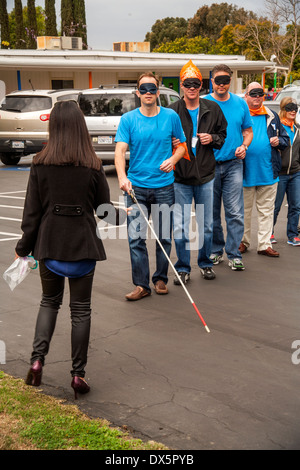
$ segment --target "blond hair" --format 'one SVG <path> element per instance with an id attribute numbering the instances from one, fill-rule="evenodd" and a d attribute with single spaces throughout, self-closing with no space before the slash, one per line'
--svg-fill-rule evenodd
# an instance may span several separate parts
<path id="1" fill-rule="evenodd" d="M 285 118 L 286 116 L 286 110 L 284 109 L 286 105 L 290 103 L 294 103 L 297 104 L 295 99 L 292 99 L 294 98 L 288 96 L 283 98 L 280 103 L 280 108 L 279 115 L 280 119 Z"/>

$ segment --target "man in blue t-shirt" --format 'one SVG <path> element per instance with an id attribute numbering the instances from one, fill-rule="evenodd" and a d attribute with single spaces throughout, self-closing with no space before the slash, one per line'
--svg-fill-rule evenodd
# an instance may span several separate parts
<path id="1" fill-rule="evenodd" d="M 264 91 L 261 85 L 257 82 L 253 82 L 248 85 L 245 95 L 246 102 L 249 107 L 253 122 L 253 140 L 250 148 L 245 160 L 244 183 L 244 207 L 245 211 L 244 226 L 244 233 L 240 249 L 241 252 L 245 252 L 249 248 L 251 239 L 251 219 L 253 203 L 255 198 L 258 217 L 258 243 L 257 250 L 258 254 L 278 258 L 280 254 L 271 247 L 271 237 L 273 226 L 273 220 L 274 206 L 278 183 L 279 179 L 278 175 L 281 168 L 281 157 L 280 150 L 284 150 L 289 144 L 289 138 L 277 114 L 266 106 L 263 105 L 264 97 Z"/>
<path id="2" fill-rule="evenodd" d="M 173 169 L 175 165 L 185 154 L 185 137 L 179 117 L 173 110 L 157 106 L 157 99 L 159 95 L 158 80 L 150 71 L 140 76 L 137 85 L 137 95 L 141 101 L 141 107 L 127 113 L 121 117 L 116 137 L 115 163 L 120 189 L 125 192 L 125 200 L 127 208 L 134 205 L 129 192 L 133 189 L 138 202 L 141 206 L 146 217 L 152 216 L 155 232 L 166 253 L 170 256 L 172 240 L 171 236 L 172 222 L 171 209 L 174 203 L 174 178 Z M 128 300 L 138 300 L 151 294 L 148 253 L 146 245 L 147 224 L 142 214 L 133 207 L 128 216 L 128 233 L 132 270 L 132 278 L 135 289 L 124 297 Z M 157 294 L 167 294 L 168 270 L 168 260 L 156 241 L 156 271 L 151 278 Z M 128 175 L 125 169 L 125 156 L 129 148 L 130 152 Z M 172 143 L 172 137 L 179 139 L 180 143 L 173 154 Z"/>
<path id="3" fill-rule="evenodd" d="M 231 69 L 225 64 L 219 64 L 213 68 L 212 73 L 213 93 L 205 98 L 217 102 L 223 112 L 228 124 L 225 142 L 222 148 L 214 151 L 216 162 L 216 168 L 214 186 L 213 233 L 212 260 L 215 265 L 223 261 L 223 250 L 225 249 L 231 269 L 240 271 L 245 269 L 239 249 L 244 230 L 243 178 L 243 161 L 253 136 L 252 121 L 247 104 L 243 99 L 229 92 L 232 73 Z M 223 201 L 227 231 L 227 237 L 225 242 L 221 219 L 221 211 L 222 199 Z"/>

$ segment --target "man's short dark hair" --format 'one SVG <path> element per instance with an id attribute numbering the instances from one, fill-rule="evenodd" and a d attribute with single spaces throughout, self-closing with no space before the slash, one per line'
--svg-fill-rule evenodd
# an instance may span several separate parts
<path id="1" fill-rule="evenodd" d="M 213 78 L 217 72 L 223 72 L 228 73 L 230 77 L 232 76 L 233 72 L 226 64 L 219 64 L 214 67 L 213 68 L 211 72 Z"/>

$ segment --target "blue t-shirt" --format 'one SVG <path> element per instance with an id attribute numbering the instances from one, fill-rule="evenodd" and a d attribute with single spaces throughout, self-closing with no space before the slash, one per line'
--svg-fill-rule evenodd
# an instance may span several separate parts
<path id="1" fill-rule="evenodd" d="M 296 133 L 292 131 L 290 126 L 283 125 L 283 126 L 287 133 L 290 139 L 292 145 L 294 138 L 295 134 Z"/>
<path id="2" fill-rule="evenodd" d="M 272 185 L 277 182 L 279 178 L 274 179 L 271 156 L 271 147 L 269 137 L 267 133 L 267 121 L 265 115 L 253 116 L 253 139 L 246 153 L 244 169 L 244 179 L 243 183 L 244 187 L 262 186 L 267 185 Z"/>
<path id="3" fill-rule="evenodd" d="M 155 116 L 151 117 L 147 117 L 142 114 L 139 108 L 125 113 L 121 118 L 116 135 L 115 142 L 124 142 L 128 144 L 130 152 L 129 168 L 127 176 L 133 185 L 146 188 L 158 188 L 170 185 L 174 182 L 174 176 L 173 171 L 166 173 L 160 170 L 161 163 L 172 156 L 172 137 L 176 137 L 182 142 L 186 141 L 179 116 L 174 110 L 168 108 L 160 107 L 160 112 Z"/>
<path id="4" fill-rule="evenodd" d="M 193 137 L 196 137 L 197 135 L 198 124 L 199 106 L 197 109 L 191 110 L 188 109 L 188 111 L 192 120 L 193 126 Z M 192 146 L 192 150 L 195 156 L 196 156 L 196 146 Z"/>
<path id="5" fill-rule="evenodd" d="M 209 99 L 216 102 L 220 107 L 223 112 L 228 124 L 227 129 L 227 136 L 224 144 L 220 150 L 213 149 L 216 161 L 223 161 L 235 159 L 235 154 L 236 148 L 240 146 L 243 141 L 242 130 L 252 127 L 252 120 L 248 106 L 244 99 L 229 92 L 230 98 L 226 101 L 221 101 L 217 100 L 210 95 L 206 96 L 205 99 Z"/>

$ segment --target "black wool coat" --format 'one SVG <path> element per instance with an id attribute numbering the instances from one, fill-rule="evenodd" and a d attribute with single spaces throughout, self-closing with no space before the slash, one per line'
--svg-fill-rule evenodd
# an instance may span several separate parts
<path id="1" fill-rule="evenodd" d="M 32 253 L 35 259 L 40 260 L 47 258 L 65 261 L 76 261 L 84 259 L 105 260 L 106 256 L 103 244 L 97 233 L 97 225 L 94 213 L 98 210 L 99 218 L 104 218 L 109 213 L 109 222 L 119 224 L 119 213 L 114 208 L 110 201 L 110 191 L 103 168 L 98 170 L 80 166 L 32 165 L 31 169 L 28 184 L 21 227 L 23 232 L 22 238 L 18 242 L 16 246 L 16 253 L 22 257 Z"/>

